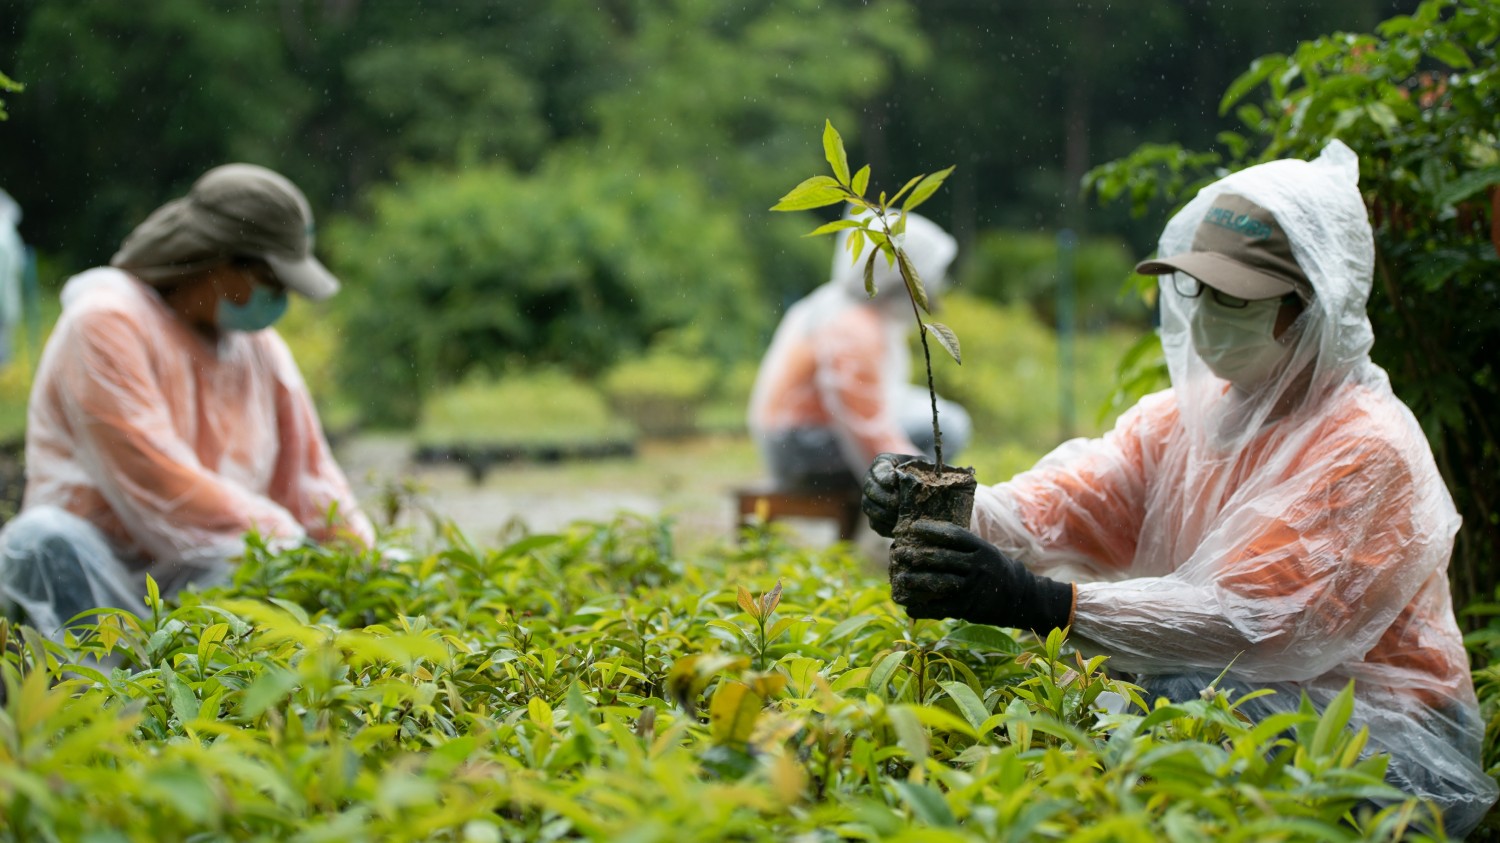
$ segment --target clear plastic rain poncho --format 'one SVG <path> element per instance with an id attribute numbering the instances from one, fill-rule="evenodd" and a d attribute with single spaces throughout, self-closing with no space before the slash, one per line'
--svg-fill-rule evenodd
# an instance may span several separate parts
<path id="1" fill-rule="evenodd" d="M 273 540 L 323 539 L 342 531 L 369 545 L 374 534 L 329 450 L 303 380 L 284 341 L 272 330 L 224 333 L 214 344 L 177 317 L 154 290 L 122 269 L 96 268 L 69 279 L 62 292 L 63 312 L 42 355 L 29 406 L 26 456 L 28 479 L 22 513 L 49 506 L 74 514 L 98 529 L 123 567 L 102 559 L 81 559 L 88 576 L 121 579 L 151 571 L 160 580 L 177 580 L 181 567 L 209 570 L 242 553 L 244 533 L 253 528 Z M 95 594 L 140 594 L 134 582 L 94 583 Z"/>
<path id="2" fill-rule="evenodd" d="M 1393 756 L 1390 781 L 1410 793 L 1434 798 L 1444 809 L 1448 831 L 1464 833 L 1477 823 L 1496 797 L 1496 785 L 1477 763 L 1483 734 L 1468 662 L 1451 603 L 1446 569 L 1460 521 L 1420 427 L 1368 355 L 1374 339 L 1366 313 L 1374 260 L 1373 236 L 1359 190 L 1356 154 L 1336 140 L 1314 161 L 1280 160 L 1252 167 L 1208 186 L 1168 223 L 1159 243 L 1162 258 L 1186 252 L 1213 196 L 1231 191 L 1272 212 L 1290 238 L 1293 254 L 1315 289 L 1315 298 L 1282 338 L 1286 354 L 1267 381 L 1235 387 L 1212 374 L 1190 338 L 1194 311 L 1206 298 L 1177 295 L 1170 274 L 1161 280 L 1162 339 L 1173 388 L 1141 400 L 1101 439 L 1069 441 L 1012 481 L 978 489 L 973 528 L 1040 574 L 1077 583 L 1073 637 L 1081 647 L 1110 655 L 1112 667 L 1144 676 L 1204 676 L 1200 689 L 1228 665 L 1231 684 L 1274 688 L 1262 709 L 1296 709 L 1302 690 L 1321 708 L 1353 679 L 1356 692 L 1354 726 L 1368 725 L 1373 744 Z"/>
<path id="3" fill-rule="evenodd" d="M 878 453 L 919 453 L 900 423 L 901 408 L 910 403 L 911 353 L 906 339 L 915 325 L 899 271 L 877 257 L 873 274 L 878 294 L 872 301 L 864 288 L 864 262 L 874 245 L 867 243 L 858 261 L 853 261 L 845 247 L 848 231 L 839 232 L 830 280 L 788 309 L 761 364 L 752 393 L 749 421 L 752 433 L 765 449 L 767 435 L 800 428 L 828 428 L 833 430 L 849 469 L 861 474 Z M 957 253 L 956 241 L 937 224 L 915 213 L 910 213 L 902 245 L 932 297 L 945 286 L 947 270 Z M 926 412 L 925 387 L 920 395 Z"/>

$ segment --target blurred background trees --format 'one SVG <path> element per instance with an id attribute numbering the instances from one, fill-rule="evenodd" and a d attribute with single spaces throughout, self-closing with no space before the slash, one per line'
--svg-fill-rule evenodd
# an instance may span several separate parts
<path id="1" fill-rule="evenodd" d="M 949 324 L 961 321 L 969 363 L 939 386 L 973 406 L 982 438 L 1009 452 L 974 455 L 984 475 L 1020 467 L 1067 434 L 1098 431 L 1111 413 L 1096 413 L 1125 349 L 1151 329 L 1150 306 L 1126 289 L 1131 263 L 1150 253 L 1166 216 L 1197 180 L 1268 157 L 1312 154 L 1327 136 L 1340 135 L 1362 154 L 1384 263 L 1373 301 L 1378 360 L 1422 419 L 1468 520 L 1463 539 L 1471 588 L 1493 588 L 1495 513 L 1495 252 L 1486 246 L 1495 217 L 1495 0 L 1466 0 L 1367 38 L 1383 20 L 1417 11 L 1417 0 L 1050 2 L 956 0 L 519 0 L 433 5 L 357 0 L 0 1 L 0 59 L 9 121 L 0 124 L 0 182 L 23 206 L 22 236 L 37 250 L 40 287 L 52 296 L 69 274 L 106 261 L 133 225 L 213 164 L 248 159 L 283 171 L 304 188 L 319 215 L 321 254 L 346 281 L 346 292 L 323 306 L 297 305 L 284 328 L 332 426 L 414 426 L 438 393 L 536 372 L 550 385 L 567 378 L 606 389 L 618 408 L 708 382 L 721 419 L 739 417 L 754 365 L 784 307 L 828 277 L 828 244 L 801 238 L 808 221 L 766 213 L 790 175 L 819 168 L 818 131 L 826 118 L 843 128 L 852 159 L 882 173 L 958 168 L 925 210 L 961 240 Z M 1137 202 L 1094 202 L 1079 189 L 1086 172 L 1130 155 L 1095 176 Z M 1136 391 L 1151 386 L 1149 338 L 1130 355 Z M 0 405 L 24 398 L 24 376 L 0 370 Z"/>

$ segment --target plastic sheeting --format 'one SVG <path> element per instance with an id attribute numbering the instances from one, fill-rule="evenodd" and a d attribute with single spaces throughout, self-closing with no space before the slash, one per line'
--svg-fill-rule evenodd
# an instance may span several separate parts
<path id="1" fill-rule="evenodd" d="M 369 545 L 374 533 L 328 448 L 307 390 L 287 347 L 274 330 L 226 333 L 213 343 L 178 319 L 153 290 L 121 269 L 97 268 L 70 279 L 61 293 L 64 310 L 43 352 L 29 406 L 26 452 L 28 483 L 22 510 L 47 504 L 71 512 L 97 527 L 120 560 L 134 569 L 165 565 L 207 569 L 242 552 L 244 532 L 254 528 L 274 540 L 326 539 L 341 531 Z"/>
<path id="2" fill-rule="evenodd" d="M 1365 310 L 1372 281 L 1374 242 L 1357 184 L 1358 162 L 1353 152 L 1335 140 L 1313 161 L 1280 160 L 1249 168 L 1208 186 L 1169 222 L 1159 242 L 1159 256 L 1185 253 L 1213 196 L 1232 191 L 1271 211 L 1290 237 L 1293 253 L 1315 289 L 1316 297 L 1283 337 L 1287 355 L 1271 377 L 1258 385 L 1232 385 L 1214 376 L 1195 350 L 1190 329 L 1194 309 L 1207 299 L 1177 295 L 1170 275 L 1161 277 L 1162 338 L 1173 388 L 1141 400 L 1104 438 L 1066 442 L 1025 474 L 977 493 L 973 529 L 1044 575 L 1078 582 L 1073 637 L 1080 647 L 1110 655 L 1112 667 L 1144 675 L 1216 674 L 1229 664 L 1232 682 L 1277 688 L 1271 704 L 1291 710 L 1304 690 L 1320 708 L 1353 679 L 1356 689 L 1355 725 L 1369 725 L 1373 745 L 1393 755 L 1391 782 L 1443 805 L 1449 832 L 1467 833 L 1496 799 L 1496 785 L 1477 764 L 1482 733 L 1468 662 L 1451 605 L 1446 570 L 1460 520 L 1421 429 L 1368 356 L 1374 337 Z"/>
<path id="3" fill-rule="evenodd" d="M 864 261 L 874 247 L 867 243 L 859 260 L 853 262 L 839 237 L 830 280 L 791 307 L 783 319 L 762 362 L 752 393 L 749 422 L 752 433 L 764 449 L 771 434 L 802 428 L 832 428 L 847 466 L 857 477 L 880 452 L 913 453 L 919 452 L 901 426 L 899 409 L 907 399 L 912 363 L 906 338 L 913 326 L 911 310 L 899 272 L 880 257 L 875 262 L 876 297 L 872 300 L 866 294 L 863 275 Z M 930 294 L 935 296 L 945 284 L 947 270 L 957 253 L 956 241 L 932 221 L 912 212 L 908 220 L 903 245 Z"/>

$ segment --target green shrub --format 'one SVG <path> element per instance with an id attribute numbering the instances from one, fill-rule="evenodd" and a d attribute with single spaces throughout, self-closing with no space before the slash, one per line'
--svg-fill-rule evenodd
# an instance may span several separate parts
<path id="1" fill-rule="evenodd" d="M 616 364 L 607 371 L 602 380 L 602 387 L 612 406 L 647 436 L 678 436 L 696 432 L 698 408 L 709 399 L 722 367 L 708 352 L 710 344 L 704 328 L 697 323 L 679 330 L 665 331 L 655 339 L 646 355 Z"/>
<path id="2" fill-rule="evenodd" d="M 475 548 L 455 532 L 429 553 L 309 547 L 274 553 L 252 537 L 232 587 L 186 596 L 176 608 L 148 594 L 144 618 L 113 610 L 60 645 L 0 623 L 0 673 L 8 697 L 0 719 L 0 840 L 621 840 L 918 840 L 1389 840 L 1424 809 L 1412 802 L 1349 816 L 1362 797 L 1393 794 L 1380 783 L 1383 757 L 1358 758 L 1366 736 L 1343 730 L 1349 697 L 1323 715 L 1296 712 L 1263 727 L 1246 723 L 1222 692 L 1176 706 L 1150 701 L 1054 635 L 1044 642 L 989 627 L 906 620 L 847 547 L 795 552 L 773 532 L 748 529 L 741 545 L 684 558 L 663 523 L 623 518 L 611 524 L 581 524 L 492 550 Z"/>
<path id="3" fill-rule="evenodd" d="M 750 256 L 731 213 L 717 207 L 696 179 L 679 172 L 643 171 L 621 160 L 559 155 L 531 176 L 496 168 L 470 168 L 461 173 L 415 172 L 401 184 L 372 191 L 369 222 L 344 219 L 326 240 L 337 249 L 335 265 L 350 281 L 337 302 L 347 315 L 347 335 L 358 341 L 342 360 L 344 386 L 373 423 L 407 425 L 414 422 L 426 393 L 475 372 L 493 372 L 552 363 L 589 376 L 642 351 L 662 331 L 699 321 L 712 329 L 705 337 L 705 352 L 721 360 L 747 355 L 759 327 Z"/>
<path id="4" fill-rule="evenodd" d="M 629 440 L 636 434 L 629 424 L 613 415 L 603 396 L 590 385 L 555 368 L 510 375 L 494 380 L 474 378 L 432 394 L 426 401 L 414 437 L 419 445 L 445 446 L 484 445 L 510 445 L 517 446 L 558 445 Z"/>

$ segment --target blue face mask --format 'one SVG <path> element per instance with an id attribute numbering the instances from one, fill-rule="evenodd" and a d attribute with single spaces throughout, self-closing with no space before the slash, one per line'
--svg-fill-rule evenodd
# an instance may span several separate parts
<path id="1" fill-rule="evenodd" d="M 274 324 L 288 309 L 288 299 L 285 290 L 276 290 L 258 283 L 253 285 L 250 299 L 242 306 L 224 298 L 217 301 L 216 321 L 220 330 L 251 332 L 262 330 Z"/>

